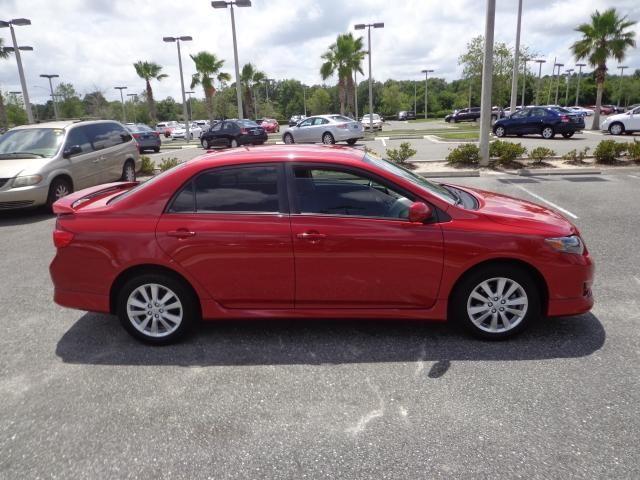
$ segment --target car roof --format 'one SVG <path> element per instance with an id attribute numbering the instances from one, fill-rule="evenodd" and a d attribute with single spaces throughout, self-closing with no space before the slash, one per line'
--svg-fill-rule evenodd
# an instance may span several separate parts
<path id="1" fill-rule="evenodd" d="M 42 128 L 65 129 L 72 126 L 77 125 L 89 125 L 108 122 L 112 123 L 118 121 L 112 120 L 87 120 L 71 119 L 73 120 L 68 120 L 45 122 L 38 123 L 32 124 L 28 124 L 17 126 L 12 128 L 12 130 L 25 129 Z"/>

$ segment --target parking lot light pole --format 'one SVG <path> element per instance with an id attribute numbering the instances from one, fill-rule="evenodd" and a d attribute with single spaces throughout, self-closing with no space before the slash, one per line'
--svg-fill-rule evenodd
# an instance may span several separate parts
<path id="1" fill-rule="evenodd" d="M 530 59 L 531 58 L 524 57 L 522 58 L 523 64 L 523 72 L 522 93 L 522 98 L 521 102 L 522 108 L 525 108 L 525 93 L 527 69 L 527 63 Z"/>
<path id="2" fill-rule="evenodd" d="M 561 68 L 565 65 L 560 63 L 555 63 L 554 71 L 555 73 L 555 67 L 559 68 L 558 69 L 557 77 L 556 82 L 556 87 L 555 100 L 554 105 L 558 105 L 559 84 L 560 82 L 561 72 Z"/>
<path id="3" fill-rule="evenodd" d="M 113 88 L 116 89 L 120 91 L 123 117 L 123 123 L 126 123 L 126 113 L 124 100 L 123 95 L 123 90 L 127 89 L 129 87 L 125 86 L 117 86 Z"/>
<path id="4" fill-rule="evenodd" d="M 542 64 L 546 63 L 546 60 L 542 59 L 536 59 L 535 62 L 539 64 L 539 72 L 536 91 L 536 97 L 535 104 L 539 106 L 539 100 L 541 85 L 541 72 Z"/>
<path id="5" fill-rule="evenodd" d="M 434 72 L 434 70 L 432 69 L 425 69 L 421 71 L 421 72 L 425 74 L 425 107 L 424 118 L 427 119 L 428 117 L 428 74 Z"/>
<path id="6" fill-rule="evenodd" d="M 514 113 L 517 102 L 517 97 L 518 77 L 519 69 L 518 69 L 520 42 L 521 27 L 522 7 L 522 0 L 518 0 L 518 10 L 517 21 L 516 40 L 514 54 L 514 61 L 513 68 L 511 92 L 510 105 L 510 112 Z"/>
<path id="7" fill-rule="evenodd" d="M 586 64 L 582 63 L 580 63 L 575 65 L 579 68 L 577 84 L 576 97 L 575 106 L 578 106 L 579 102 L 580 85 L 582 73 L 582 67 L 586 66 Z"/>
<path id="8" fill-rule="evenodd" d="M 304 114 L 305 118 L 307 116 L 306 99 L 306 92 L 307 86 L 303 84 L 302 86 L 303 90 L 303 106 Z"/>
<path id="9" fill-rule="evenodd" d="M 129 93 L 131 94 L 126 94 L 130 99 L 131 103 L 133 103 L 133 124 L 137 123 L 136 107 L 138 94 L 134 93 Z"/>
<path id="10" fill-rule="evenodd" d="M 628 68 L 628 66 L 620 66 L 620 65 L 616 67 L 620 70 L 619 95 L 618 102 L 617 106 L 620 107 L 621 105 L 623 93 L 622 91 L 624 70 Z"/>
<path id="11" fill-rule="evenodd" d="M 239 119 L 243 118 L 242 99 L 239 66 L 237 47 L 236 32 L 235 27 L 234 4 L 238 7 L 251 7 L 251 0 L 232 0 L 230 1 L 212 1 L 211 4 L 214 9 L 225 8 L 230 7 L 232 28 L 233 43 L 235 67 L 237 101 L 238 117 Z"/>
<path id="12" fill-rule="evenodd" d="M 551 94 L 553 86 L 553 82 L 555 81 L 555 66 L 557 62 L 557 57 L 554 57 L 553 65 L 553 70 L 551 79 L 549 83 L 548 93 L 547 97 L 547 101 L 546 103 L 547 105 L 551 103 Z"/>
<path id="13" fill-rule="evenodd" d="M 353 27 L 357 30 L 362 30 L 366 28 L 368 29 L 368 58 L 369 80 L 369 114 L 370 132 L 373 133 L 373 103 L 372 80 L 372 57 L 371 34 L 371 28 L 384 28 L 384 22 L 378 22 L 371 24 L 357 24 Z"/>
<path id="14" fill-rule="evenodd" d="M 485 166 L 489 165 L 489 137 L 491 126 L 492 100 L 491 96 L 492 90 L 493 64 L 494 31 L 495 27 L 495 18 L 496 0 L 487 0 L 486 6 L 484 57 L 482 75 L 480 133 L 479 141 L 480 165 Z"/>
<path id="15" fill-rule="evenodd" d="M 31 20 L 24 18 L 17 18 L 7 21 L 0 21 L 0 28 L 10 28 L 11 38 L 12 36 L 13 49 L 8 48 L 5 50 L 12 51 L 15 53 L 21 85 L 25 109 L 27 114 L 28 123 L 34 123 L 33 115 L 27 89 L 25 77 L 22 64 L 20 51 L 32 51 L 33 47 L 18 47 L 17 40 L 13 26 L 22 26 L 31 25 Z"/>
<path id="16" fill-rule="evenodd" d="M 50 91 L 53 104 L 54 112 L 54 116 L 56 120 L 59 120 L 59 115 L 56 100 L 55 102 L 54 90 L 52 84 L 52 80 L 53 78 L 57 78 L 60 76 L 56 74 L 41 74 L 40 77 L 48 79 L 50 87 Z"/>
<path id="17" fill-rule="evenodd" d="M 189 142 L 190 136 L 190 127 L 187 110 L 185 91 L 181 58 L 180 42 L 192 41 L 192 36 L 180 36 L 178 37 L 163 37 L 163 41 L 169 43 L 175 42 L 177 45 L 177 49 L 179 65 L 179 70 L 181 87 L 181 91 L 183 110 L 183 115 L 185 122 L 185 141 Z"/>
<path id="18" fill-rule="evenodd" d="M 354 97 L 355 117 L 356 122 L 358 119 L 358 92 L 357 73 L 357 69 L 354 69 Z"/>
<path id="19" fill-rule="evenodd" d="M 569 90 L 571 75 L 573 71 L 574 73 L 574 69 L 567 69 L 565 72 L 567 76 L 566 79 L 566 92 L 564 108 L 568 106 Z"/>
<path id="20" fill-rule="evenodd" d="M 188 107 L 189 105 L 188 114 L 188 118 L 189 122 L 192 122 L 193 120 L 192 103 L 192 99 L 191 95 L 196 93 L 194 92 L 196 91 L 187 91 L 185 92 L 188 96 Z"/>

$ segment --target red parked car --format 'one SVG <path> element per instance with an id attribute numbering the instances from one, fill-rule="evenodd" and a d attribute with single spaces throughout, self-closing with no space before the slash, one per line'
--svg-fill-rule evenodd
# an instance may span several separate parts
<path id="1" fill-rule="evenodd" d="M 125 328 L 137 338 L 152 344 L 165 344 L 180 338 L 199 318 L 371 318 L 457 320 L 478 336 L 495 340 L 515 334 L 542 315 L 554 316 L 580 314 L 592 308 L 593 263 L 576 227 L 554 210 L 488 191 L 433 183 L 392 163 L 343 146 L 271 146 L 210 153 L 169 170 L 144 183 L 113 183 L 79 191 L 57 201 L 53 208 L 58 217 L 53 237 L 57 252 L 50 268 L 57 304 L 84 310 L 117 314 Z"/>
<path id="2" fill-rule="evenodd" d="M 279 123 L 274 119 L 268 119 L 266 118 L 257 123 L 263 128 L 264 128 L 267 133 L 275 133 L 279 132 Z"/>

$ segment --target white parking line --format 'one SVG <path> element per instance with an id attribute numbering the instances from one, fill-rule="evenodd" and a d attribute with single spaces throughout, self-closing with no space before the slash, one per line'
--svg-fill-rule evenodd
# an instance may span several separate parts
<path id="1" fill-rule="evenodd" d="M 628 174 L 627 176 L 633 178 L 640 179 L 640 176 Z"/>
<path id="2" fill-rule="evenodd" d="M 511 182 L 508 183 L 520 189 L 536 199 L 541 201 L 547 204 L 557 210 L 569 216 L 574 219 L 578 219 L 579 217 L 571 212 L 536 194 L 521 186 Z"/>
<path id="3" fill-rule="evenodd" d="M 376 139 L 381 141 L 384 147 L 387 147 L 386 140 L 389 140 L 389 137 L 375 137 Z"/>

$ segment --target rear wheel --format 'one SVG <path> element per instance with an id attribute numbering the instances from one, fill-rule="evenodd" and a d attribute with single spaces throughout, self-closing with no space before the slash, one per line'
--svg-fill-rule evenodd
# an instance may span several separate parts
<path id="1" fill-rule="evenodd" d="M 332 134 L 328 132 L 327 132 L 323 134 L 322 139 L 322 143 L 325 144 L 335 144 L 335 140 Z"/>
<path id="2" fill-rule="evenodd" d="M 354 145 L 357 141 L 357 139 L 348 139 L 347 142 L 348 145 Z"/>
<path id="3" fill-rule="evenodd" d="M 294 139 L 291 133 L 285 133 L 283 137 L 283 140 L 285 144 L 294 144 Z"/>
<path id="4" fill-rule="evenodd" d="M 239 144 L 238 143 L 236 139 L 232 139 L 230 143 L 230 147 L 233 148 L 237 148 Z"/>
<path id="5" fill-rule="evenodd" d="M 562 136 L 567 139 L 570 138 L 574 135 L 574 132 L 564 132 L 566 133 L 562 133 Z"/>
<path id="6" fill-rule="evenodd" d="M 517 266 L 505 265 L 493 265 L 478 270 L 467 276 L 457 287 L 452 297 L 450 310 L 454 319 L 475 336 L 491 340 L 500 340 L 514 335 L 525 329 L 529 324 L 540 316 L 540 293 L 535 281 L 527 271 Z"/>
<path id="7" fill-rule="evenodd" d="M 135 163 L 131 160 L 127 160 L 124 165 L 121 178 L 122 181 L 130 182 L 134 182 L 136 179 Z"/>
<path id="8" fill-rule="evenodd" d="M 156 154 L 157 153 L 160 151 L 160 147 L 154 147 L 153 150 Z"/>
<path id="9" fill-rule="evenodd" d="M 623 131 L 625 130 L 623 124 L 619 123 L 620 122 L 615 122 L 609 126 L 609 133 L 613 135 L 620 135 L 625 132 Z"/>
<path id="10" fill-rule="evenodd" d="M 542 128 L 541 132 L 541 136 L 545 139 L 553 139 L 555 135 L 554 127 L 550 126 L 546 126 Z"/>
<path id="11" fill-rule="evenodd" d="M 494 128 L 494 133 L 496 136 L 497 137 L 501 138 L 506 136 L 506 128 L 500 125 Z"/>
<path id="12" fill-rule="evenodd" d="M 131 279 L 123 286 L 118 295 L 117 302 L 117 314 L 124 328 L 134 337 L 144 342 L 155 345 L 163 345 L 172 343 L 184 336 L 199 317 L 199 309 L 192 293 L 182 282 L 168 275 L 154 274 L 141 274 Z"/>
<path id="13" fill-rule="evenodd" d="M 54 203 L 61 198 L 68 195 L 73 192 L 73 189 L 70 181 L 63 177 L 59 177 L 54 179 L 50 185 L 46 205 L 49 210 L 51 210 Z"/>

